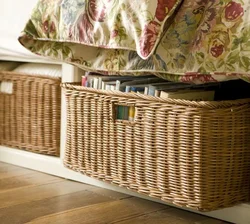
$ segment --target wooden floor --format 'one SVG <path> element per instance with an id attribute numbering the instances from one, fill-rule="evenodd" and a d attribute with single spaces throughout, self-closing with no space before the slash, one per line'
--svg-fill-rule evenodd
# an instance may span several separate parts
<path id="1" fill-rule="evenodd" d="M 218 224 L 227 223 L 222 221 L 213 219 L 160 204 L 137 198 L 131 196 L 100 188 L 59 178 L 57 177 L 11 165 L 4 163 L 0 163 L 0 224 L 21 224 L 25 223 L 40 224 L 107 224 L 115 223 L 122 224 L 210 224 Z"/>

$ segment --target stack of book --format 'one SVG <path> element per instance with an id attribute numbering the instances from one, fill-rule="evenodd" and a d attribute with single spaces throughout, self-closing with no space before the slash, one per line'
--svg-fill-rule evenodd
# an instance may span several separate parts
<path id="1" fill-rule="evenodd" d="M 166 99 L 167 98 L 179 99 L 201 101 L 214 101 L 215 89 L 218 85 L 218 83 L 213 83 L 197 85 L 189 84 L 188 83 L 172 82 L 164 80 L 152 75 L 146 76 L 105 76 L 100 74 L 94 73 L 86 73 L 82 78 L 82 86 L 98 89 L 105 90 L 109 90 L 127 92 L 133 92 L 162 98 Z M 133 107 L 117 106 L 117 119 L 133 121 L 135 112 Z"/>

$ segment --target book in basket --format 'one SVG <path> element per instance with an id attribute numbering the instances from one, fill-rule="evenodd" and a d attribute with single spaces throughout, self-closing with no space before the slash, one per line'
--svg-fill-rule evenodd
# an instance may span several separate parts
<path id="1" fill-rule="evenodd" d="M 214 97 L 215 91 L 211 90 L 207 91 L 208 90 L 182 90 L 174 92 L 169 92 L 161 91 L 160 93 L 160 97 L 166 99 L 166 98 L 181 99 L 185 100 L 202 101 L 213 101 L 214 99 Z"/>

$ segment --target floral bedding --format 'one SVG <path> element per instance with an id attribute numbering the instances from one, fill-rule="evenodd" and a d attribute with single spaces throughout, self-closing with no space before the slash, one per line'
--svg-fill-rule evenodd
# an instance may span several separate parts
<path id="1" fill-rule="evenodd" d="M 240 78 L 250 82 L 250 1 L 236 0 L 39 0 L 19 40 L 26 48 L 35 53 L 73 64 L 85 70 L 101 72 L 105 74 L 130 75 L 144 75 L 150 73 L 169 80 L 200 83 L 230 80 Z"/>

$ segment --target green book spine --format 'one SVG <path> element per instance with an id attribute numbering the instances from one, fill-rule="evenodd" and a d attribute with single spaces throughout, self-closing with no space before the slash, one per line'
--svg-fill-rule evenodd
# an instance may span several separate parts
<path id="1" fill-rule="evenodd" d="M 123 106 L 118 106 L 117 111 L 117 119 L 124 119 L 124 111 Z"/>

